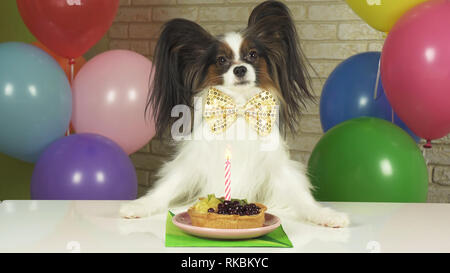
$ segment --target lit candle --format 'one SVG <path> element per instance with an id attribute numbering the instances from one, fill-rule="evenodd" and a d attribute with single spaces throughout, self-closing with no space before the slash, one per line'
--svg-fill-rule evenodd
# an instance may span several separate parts
<path id="1" fill-rule="evenodd" d="M 228 146 L 225 153 L 226 158 L 225 165 L 225 200 L 231 201 L 231 151 L 229 146 Z"/>

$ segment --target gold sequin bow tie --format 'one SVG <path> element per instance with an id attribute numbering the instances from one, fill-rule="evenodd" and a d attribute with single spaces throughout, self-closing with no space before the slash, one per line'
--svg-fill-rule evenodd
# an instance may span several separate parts
<path id="1" fill-rule="evenodd" d="M 236 121 L 238 116 L 243 116 L 253 129 L 261 136 L 266 136 L 270 133 L 276 118 L 276 100 L 271 93 L 267 91 L 263 91 L 249 99 L 247 103 L 243 106 L 237 106 L 234 102 L 232 98 L 215 88 L 210 88 L 207 95 L 204 114 L 203 115 L 210 127 L 212 132 L 218 134 L 223 132 Z"/>

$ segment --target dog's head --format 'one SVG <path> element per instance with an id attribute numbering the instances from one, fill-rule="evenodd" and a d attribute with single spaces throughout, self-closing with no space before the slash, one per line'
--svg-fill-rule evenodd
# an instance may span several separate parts
<path id="1" fill-rule="evenodd" d="M 257 6 L 250 15 L 247 28 L 243 31 L 227 33 L 218 37 L 214 37 L 196 23 L 182 19 L 175 19 L 168 22 L 164 25 L 154 53 L 155 80 L 151 87 L 152 91 L 149 97 L 148 106 L 152 107 L 156 122 L 157 132 L 161 134 L 171 123 L 171 109 L 178 104 L 192 105 L 192 97 L 198 92 L 209 86 L 225 86 L 237 93 L 247 87 L 258 87 L 272 90 L 280 102 L 282 110 L 280 114 L 281 122 L 284 128 L 294 129 L 300 115 L 300 111 L 306 99 L 312 97 L 307 86 L 308 79 L 304 64 L 296 29 L 288 8 L 283 3 L 275 1 L 266 1 Z"/>

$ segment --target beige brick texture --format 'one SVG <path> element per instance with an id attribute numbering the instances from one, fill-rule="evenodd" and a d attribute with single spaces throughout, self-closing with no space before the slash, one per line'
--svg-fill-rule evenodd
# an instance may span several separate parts
<path id="1" fill-rule="evenodd" d="M 151 20 L 152 10 L 151 8 L 135 7 L 121 7 L 118 11 L 115 18 L 114 22 L 147 22 Z"/>
<path id="2" fill-rule="evenodd" d="M 323 85 L 329 75 L 341 61 L 357 53 L 368 51 L 381 51 L 384 43 L 384 35 L 370 27 L 355 14 L 343 0 L 285 0 L 292 12 L 304 52 L 308 61 L 308 71 L 312 79 L 311 84 L 314 94 L 319 102 Z M 171 18 L 185 18 L 197 22 L 214 35 L 244 29 L 251 11 L 261 1 L 253 0 L 121 0 L 119 10 L 112 26 L 109 31 L 110 49 L 127 49 L 135 51 L 151 59 L 162 24 Z M 433 149 L 424 150 L 429 172 L 429 202 L 450 202 L 450 136 L 435 141 Z M 162 139 L 154 139 L 130 157 L 137 170 L 140 195 L 144 194 L 154 183 L 158 169 L 173 155 L 175 148 Z M 291 158 L 306 164 L 315 145 L 323 135 L 320 121 L 318 104 L 309 103 L 306 108 L 300 123 L 299 135 L 287 137 Z"/>

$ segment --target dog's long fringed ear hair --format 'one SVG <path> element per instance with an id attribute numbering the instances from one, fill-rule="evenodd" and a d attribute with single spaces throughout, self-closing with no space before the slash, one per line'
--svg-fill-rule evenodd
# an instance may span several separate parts
<path id="1" fill-rule="evenodd" d="M 306 99 L 314 99 L 308 88 L 310 79 L 305 67 L 305 60 L 300 47 L 298 35 L 289 10 L 284 3 L 276 1 L 266 1 L 257 6 L 252 12 L 249 19 L 246 35 L 260 45 L 264 50 L 269 73 L 275 84 L 281 94 L 281 110 L 280 117 L 281 127 L 284 132 L 288 129 L 295 132 L 301 114 L 301 110 L 305 105 Z"/>
<path id="2" fill-rule="evenodd" d="M 162 28 L 154 53 L 153 65 L 154 81 L 150 86 L 148 99 L 146 109 L 146 115 L 151 108 L 155 124 L 157 135 L 161 136 L 167 128 L 171 125 L 172 121 L 171 112 L 173 107 L 180 104 L 192 106 L 193 95 L 201 85 L 206 73 L 209 53 L 214 47 L 215 38 L 197 24 L 188 20 L 182 19 L 173 19 L 165 24 Z"/>

